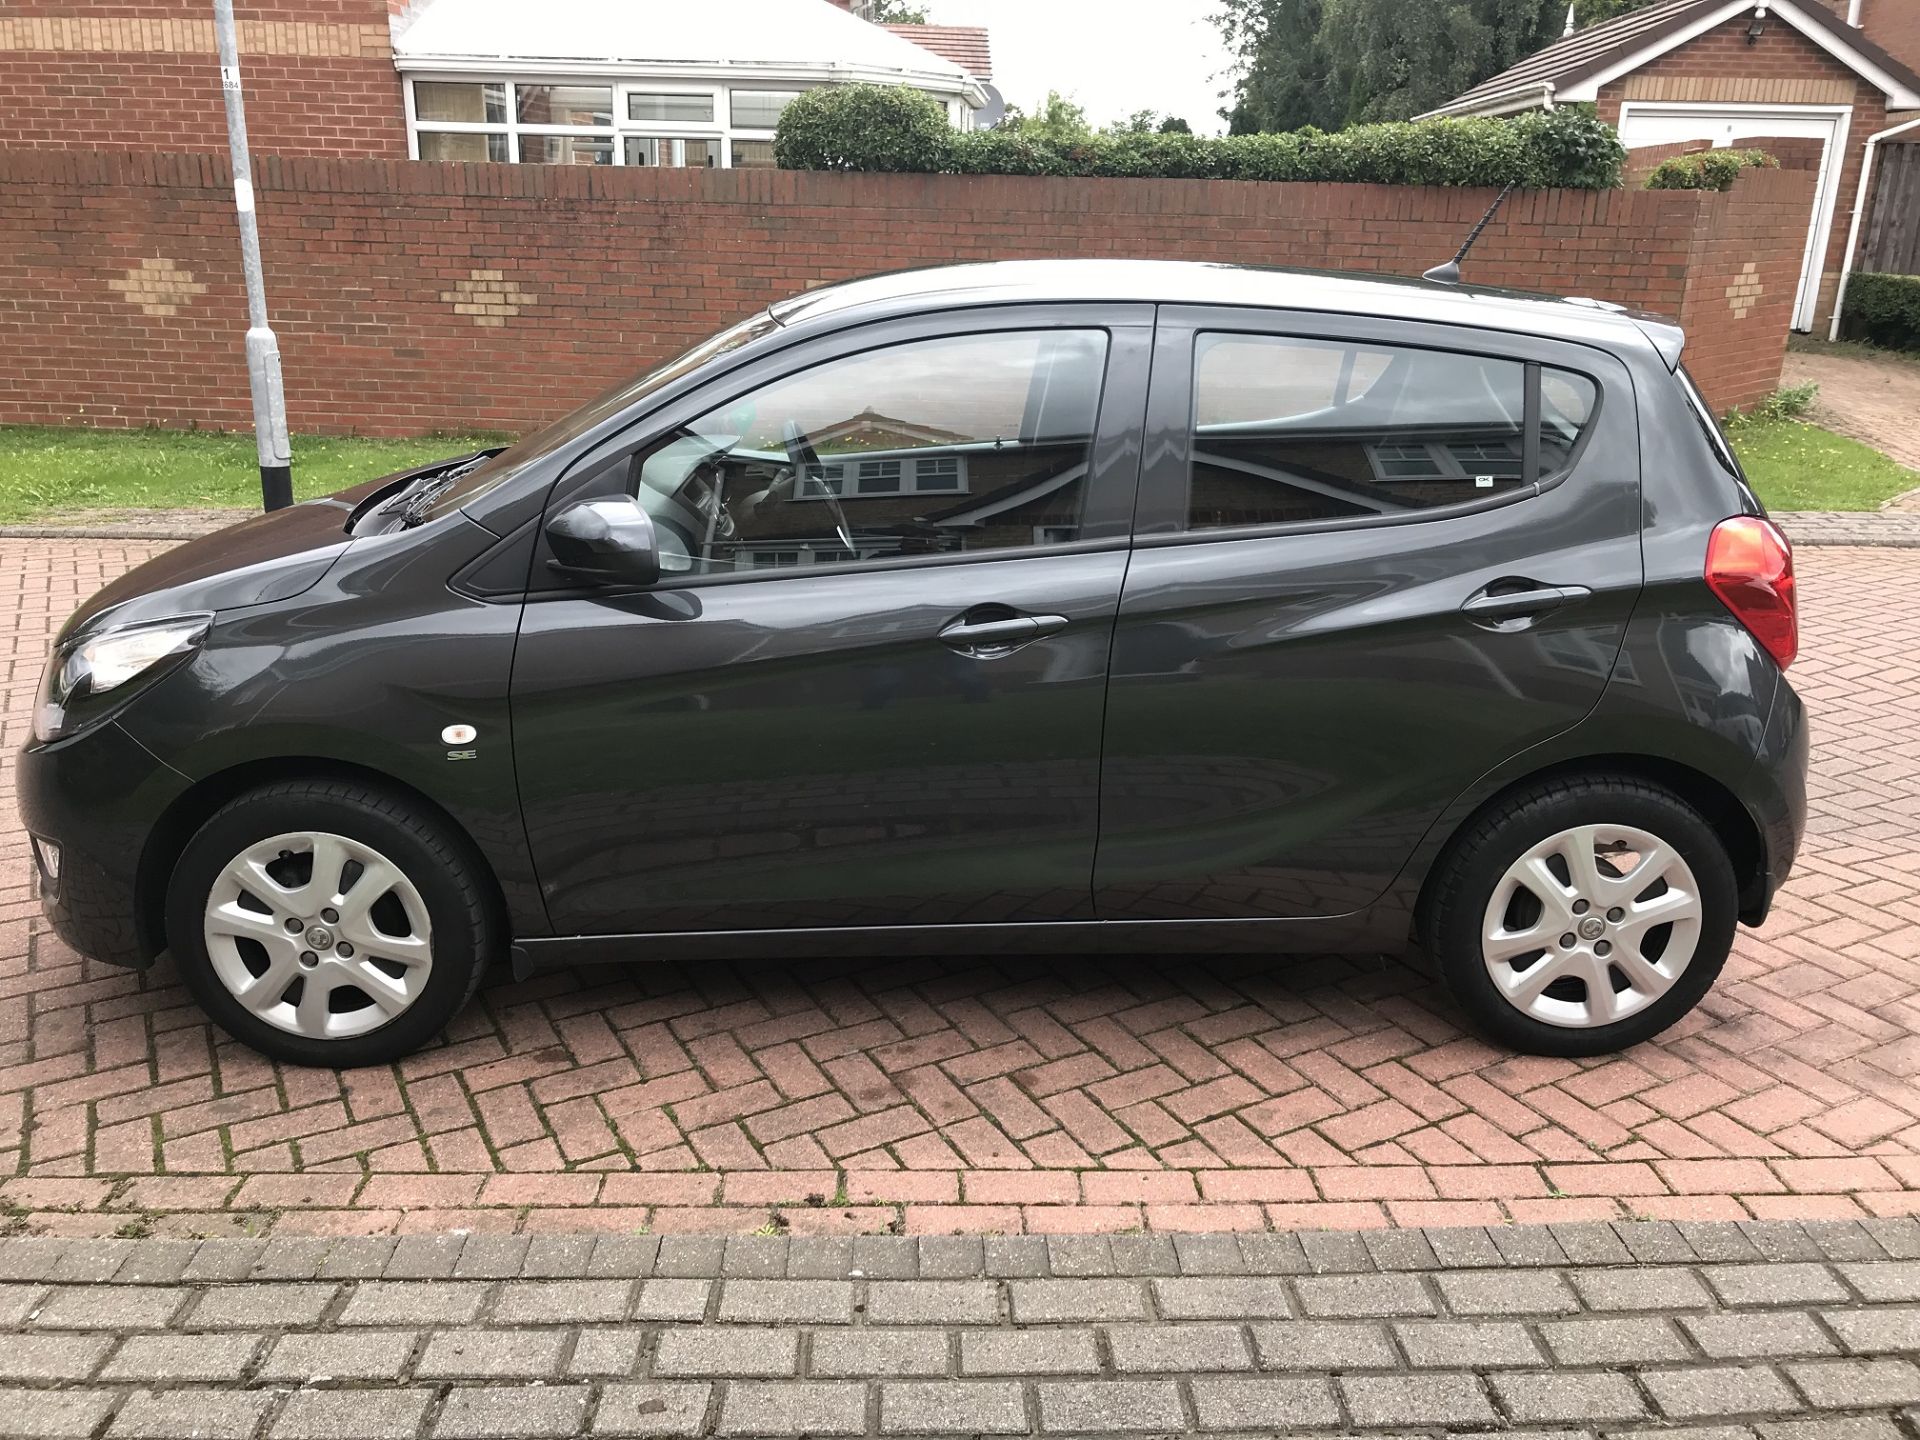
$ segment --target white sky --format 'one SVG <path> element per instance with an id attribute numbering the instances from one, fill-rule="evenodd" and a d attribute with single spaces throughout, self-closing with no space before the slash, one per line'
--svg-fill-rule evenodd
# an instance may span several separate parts
<path id="1" fill-rule="evenodd" d="M 1011 102 L 1031 112 L 1043 102 L 1048 89 L 1057 89 L 1085 107 L 1096 128 L 1144 108 L 1184 116 L 1198 133 L 1220 133 L 1224 127 L 1217 117 L 1230 59 L 1210 18 L 1213 0 L 925 0 L 931 22 L 984 25 L 990 28 L 996 85 Z"/>

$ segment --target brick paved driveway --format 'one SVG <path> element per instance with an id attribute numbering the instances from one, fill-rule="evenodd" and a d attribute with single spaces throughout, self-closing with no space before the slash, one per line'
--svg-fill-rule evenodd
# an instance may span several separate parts
<path id="1" fill-rule="evenodd" d="M 1817 384 L 1821 390 L 1809 418 L 1814 422 L 1873 446 L 1907 468 L 1920 471 L 1920 432 L 1915 432 L 1914 417 L 1920 414 L 1920 365 L 1902 359 L 1789 351 L 1782 378 L 1783 385 Z M 1894 500 L 1893 509 L 1920 514 L 1920 488 Z"/>
<path id="2" fill-rule="evenodd" d="M 1225 1229 L 1659 1217 L 1848 1217 L 1920 1207 L 1920 570 L 1911 551 L 1803 550 L 1806 644 L 1795 678 L 1817 715 L 1813 829 L 1799 873 L 1762 938 L 1745 933 L 1719 989 L 1689 1022 L 1626 1057 L 1580 1063 L 1514 1058 L 1467 1039 L 1446 996 L 1401 966 L 1334 961 L 939 962 L 677 967 L 571 972 L 487 988 L 443 1046 L 387 1071 L 276 1070 L 209 1029 L 165 966 L 141 977 L 80 961 L 41 928 L 28 894 L 26 845 L 12 818 L 10 769 L 48 632 L 82 595 L 156 547 L 114 542 L 0 541 L 0 607 L 11 615 L 0 812 L 0 1076 L 0 1199 L 34 1226 L 73 1232 L 154 1226 L 163 1231 L 633 1228 L 822 1231 Z"/>

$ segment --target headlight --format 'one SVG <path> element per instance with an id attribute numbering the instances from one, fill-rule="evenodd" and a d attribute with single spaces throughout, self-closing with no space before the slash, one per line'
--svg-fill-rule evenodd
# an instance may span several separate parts
<path id="1" fill-rule="evenodd" d="M 77 713 L 92 699 L 125 686 L 170 660 L 191 652 L 205 636 L 213 617 L 201 614 L 101 630 L 68 642 L 51 655 L 33 716 L 33 736 L 43 744 L 76 730 L 86 717 Z"/>

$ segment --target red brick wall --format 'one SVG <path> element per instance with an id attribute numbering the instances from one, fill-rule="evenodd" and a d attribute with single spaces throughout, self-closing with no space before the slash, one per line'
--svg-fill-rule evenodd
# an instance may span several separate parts
<path id="1" fill-rule="evenodd" d="M 1862 12 L 1862 27 L 1868 38 L 1909 67 L 1920 71 L 1920 5 L 1913 0 L 1865 0 Z M 1845 9 L 1842 5 L 1841 13 L 1844 19 Z"/>
<path id="2" fill-rule="evenodd" d="M 1850 103 L 1848 99 L 1816 98 L 1809 86 L 1844 87 L 1853 110 L 1832 232 L 1823 265 L 1819 317 L 1822 323 L 1831 315 L 1855 202 L 1866 137 L 1887 126 L 1885 97 L 1776 15 L 1756 44 L 1748 41 L 1749 16 L 1737 17 L 1606 87 L 1601 93 L 1600 114 L 1611 123 L 1618 123 L 1622 101 L 1658 87 L 1710 83 L 1712 90 L 1672 90 L 1653 99 L 1741 100 L 1751 103 Z M 1920 0 L 1900 0 L 1919 9 Z"/>
<path id="3" fill-rule="evenodd" d="M 169 0 L 16 0 L 0 7 L 0 135 L 8 146 L 225 151 L 227 143 L 210 4 Z M 292 155 L 405 156 L 407 145 L 401 89 L 389 50 L 387 0 L 243 0 L 236 5 L 251 140 L 256 152 Z"/>
<path id="4" fill-rule="evenodd" d="M 1354 186 L 500 166 L 265 158 L 257 169 L 269 296 L 284 355 L 290 416 L 296 430 L 400 434 L 480 427 L 522 431 L 775 299 L 824 282 L 915 264 L 1037 256 L 1125 256 L 1324 266 L 1414 274 L 1451 254 L 1491 198 L 1488 192 Z M 9 364 L 0 368 L 0 422 L 247 426 L 250 414 L 241 345 L 245 322 L 226 164 L 220 157 L 0 151 L 0 311 L 8 317 Z M 1468 262 L 1473 281 L 1594 295 L 1690 319 L 1694 362 L 1717 405 L 1751 403 L 1777 384 L 1798 250 L 1792 211 L 1806 207 L 1807 175 L 1766 171 L 1727 195 L 1676 192 L 1518 193 Z M 1726 289 L 1748 259 L 1759 263 L 1765 288 L 1757 305 L 1736 319 Z"/>

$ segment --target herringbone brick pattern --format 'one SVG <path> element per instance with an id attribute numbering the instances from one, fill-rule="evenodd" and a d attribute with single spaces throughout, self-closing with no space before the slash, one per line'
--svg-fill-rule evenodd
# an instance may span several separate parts
<path id="1" fill-rule="evenodd" d="M 29 893 L 25 842 L 11 816 L 11 767 L 49 631 L 82 595 L 156 547 L 102 542 L 0 542 L 0 584 L 15 626 L 0 648 L 7 694 L 0 873 L 0 1075 L 0 1199 L 44 1227 L 395 1229 L 465 1226 L 840 1230 L 1211 1229 L 1620 1217 L 1828 1217 L 1920 1210 L 1920 562 L 1903 550 L 1803 550 L 1804 649 L 1794 677 L 1817 721 L 1811 834 L 1795 880 L 1762 935 L 1744 932 L 1725 978 L 1699 1012 L 1656 1044 L 1585 1064 L 1517 1058 L 1468 1038 L 1444 992 L 1399 964 L 1337 960 L 956 960 L 602 969 L 489 985 L 442 1045 L 387 1071 L 277 1070 L 211 1030 L 165 965 L 139 976 L 80 961 L 43 930 Z"/>

